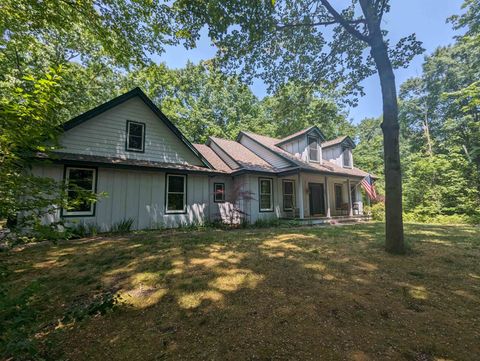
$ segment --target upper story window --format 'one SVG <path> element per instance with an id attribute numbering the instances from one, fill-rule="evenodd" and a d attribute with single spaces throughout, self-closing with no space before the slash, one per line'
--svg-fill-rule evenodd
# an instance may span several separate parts
<path id="1" fill-rule="evenodd" d="M 308 148 L 309 160 L 313 162 L 319 162 L 319 145 L 318 138 L 309 136 L 307 139 L 308 139 Z"/>
<path id="2" fill-rule="evenodd" d="M 126 151 L 140 152 L 144 152 L 145 138 L 145 124 L 140 122 L 128 121 L 127 122 Z"/>
<path id="3" fill-rule="evenodd" d="M 352 162 L 351 151 L 349 148 L 345 148 L 343 152 L 343 166 L 346 167 L 352 167 Z"/>

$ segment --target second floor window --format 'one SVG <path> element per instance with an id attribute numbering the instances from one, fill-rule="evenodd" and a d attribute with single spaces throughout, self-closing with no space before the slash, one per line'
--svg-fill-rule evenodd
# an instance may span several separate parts
<path id="1" fill-rule="evenodd" d="M 309 160 L 313 162 L 318 162 L 319 160 L 319 152 L 318 139 L 315 137 L 308 137 L 308 146 L 309 156 Z"/>
<path id="2" fill-rule="evenodd" d="M 351 156 L 350 149 L 345 149 L 343 152 L 343 166 L 346 167 L 352 167 Z"/>
<path id="3" fill-rule="evenodd" d="M 143 123 L 131 121 L 127 121 L 127 129 L 126 146 L 126 150 L 129 151 L 140 152 L 144 152 L 145 136 L 145 124 Z"/>

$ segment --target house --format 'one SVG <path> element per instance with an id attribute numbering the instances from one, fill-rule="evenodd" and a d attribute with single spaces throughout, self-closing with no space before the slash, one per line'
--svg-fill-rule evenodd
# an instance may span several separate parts
<path id="1" fill-rule="evenodd" d="M 45 222 L 65 221 L 95 223 L 103 230 L 108 230 L 114 223 L 130 218 L 134 219 L 133 228 L 140 229 L 177 226 L 216 220 L 231 221 L 242 217 L 249 222 L 269 218 L 327 219 L 338 216 L 355 217 L 363 214 L 362 199 L 359 183 L 368 173 L 355 167 L 352 152 L 356 144 L 347 136 L 326 140 L 320 129 L 313 126 L 279 140 L 242 130 L 235 141 L 212 137 L 204 144 L 192 144 L 169 120 L 140 89 L 136 88 L 73 119 L 64 124 L 64 131 L 59 140 L 61 147 L 53 158 L 39 162 L 32 168 L 35 175 L 49 177 L 94 192 L 107 194 L 96 202 L 79 204 L 72 209 L 59 209 L 45 218 Z"/>

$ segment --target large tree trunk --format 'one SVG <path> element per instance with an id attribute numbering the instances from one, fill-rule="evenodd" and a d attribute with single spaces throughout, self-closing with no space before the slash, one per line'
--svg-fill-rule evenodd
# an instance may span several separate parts
<path id="1" fill-rule="evenodd" d="M 400 158 L 399 145 L 399 134 L 398 111 L 397 97 L 394 73 L 388 54 L 387 48 L 380 33 L 372 39 L 371 48 L 371 54 L 376 64 L 381 84 L 383 104 L 383 121 L 381 125 L 383 133 L 385 185 L 386 189 L 385 201 L 386 209 L 386 250 L 391 253 L 400 254 L 405 253 L 402 210 L 402 182 Z"/>

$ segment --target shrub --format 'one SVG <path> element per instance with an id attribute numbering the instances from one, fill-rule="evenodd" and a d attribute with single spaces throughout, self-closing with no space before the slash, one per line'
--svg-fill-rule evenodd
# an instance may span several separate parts
<path id="1" fill-rule="evenodd" d="M 135 218 L 128 218 L 122 220 L 118 222 L 113 223 L 113 224 L 110 230 L 111 233 L 129 233 L 135 220 L 133 219 Z"/>
<path id="2" fill-rule="evenodd" d="M 371 215 L 373 220 L 380 221 L 385 221 L 385 203 L 383 202 L 379 202 L 374 204 L 370 207 L 370 209 Z"/>

